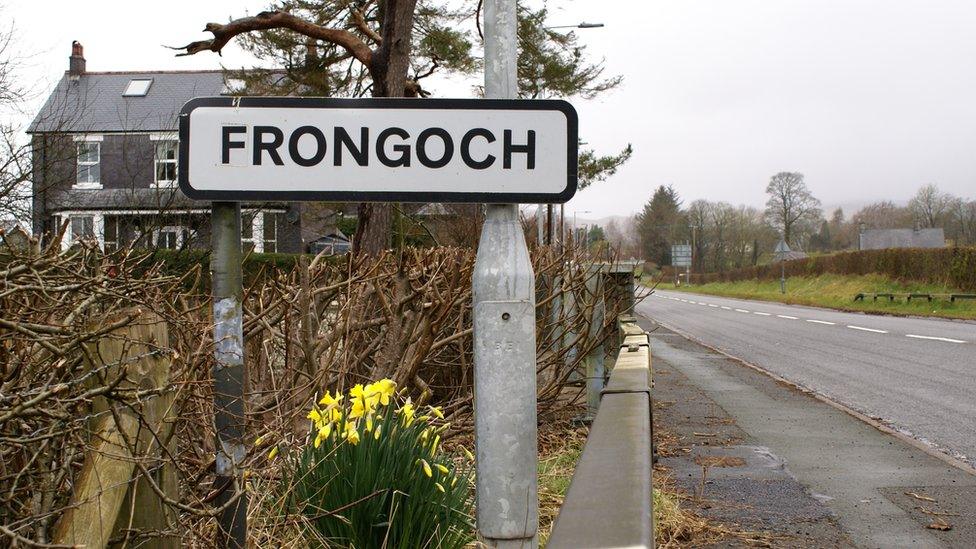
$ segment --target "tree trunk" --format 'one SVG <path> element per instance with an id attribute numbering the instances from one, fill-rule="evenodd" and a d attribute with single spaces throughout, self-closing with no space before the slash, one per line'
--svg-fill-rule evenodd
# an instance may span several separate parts
<path id="1" fill-rule="evenodd" d="M 417 0 L 384 0 L 381 5 L 382 28 L 381 30 L 382 42 L 373 55 L 369 69 L 373 82 L 372 93 L 374 97 L 404 97 L 411 50 L 413 20 Z M 359 221 L 353 240 L 353 253 L 362 253 L 376 256 L 389 247 L 392 225 L 392 206 L 388 203 L 360 203 L 358 210 Z"/>

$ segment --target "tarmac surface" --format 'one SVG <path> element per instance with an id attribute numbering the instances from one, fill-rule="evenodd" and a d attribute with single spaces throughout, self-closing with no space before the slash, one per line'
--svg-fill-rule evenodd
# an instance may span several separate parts
<path id="1" fill-rule="evenodd" d="M 679 435 L 678 449 L 662 446 L 659 464 L 669 468 L 681 489 L 701 501 L 698 512 L 716 521 L 783 536 L 774 545 L 786 547 L 854 547 L 877 548 L 908 547 L 973 547 L 976 539 L 976 477 L 903 439 L 882 431 L 833 406 L 695 342 L 651 320 L 639 317 L 639 324 L 650 333 L 655 382 L 653 395 L 655 424 Z M 929 528 L 942 520 L 949 530 Z M 702 463 L 710 464 L 704 477 Z"/>
<path id="2" fill-rule="evenodd" d="M 976 322 L 871 315 L 816 308 L 718 297 L 670 291 L 657 291 L 640 302 L 635 311 L 699 341 L 846 406 L 959 459 L 976 464 Z"/>

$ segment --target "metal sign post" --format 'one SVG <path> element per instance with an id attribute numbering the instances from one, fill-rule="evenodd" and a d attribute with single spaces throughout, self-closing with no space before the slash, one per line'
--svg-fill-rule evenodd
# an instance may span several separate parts
<path id="1" fill-rule="evenodd" d="M 241 549 L 246 548 L 246 531 L 247 497 L 243 482 L 242 464 L 246 454 L 244 443 L 245 430 L 243 336 L 242 327 L 242 268 L 240 203 L 236 202 L 212 202 L 212 251 L 211 264 L 213 299 L 215 362 L 213 370 L 216 443 L 215 467 L 216 471 L 215 489 L 220 491 L 216 501 L 218 507 L 225 507 L 218 519 L 218 547 Z"/>
<path id="2" fill-rule="evenodd" d="M 672 246 L 671 250 L 672 262 L 672 266 L 677 267 L 685 267 L 686 273 L 686 282 L 690 285 L 690 268 L 692 264 L 692 246 L 688 244 L 677 244 Z"/>
<path id="3" fill-rule="evenodd" d="M 219 520 L 220 547 L 245 547 L 247 499 L 243 495 L 244 411 L 240 205 L 241 200 L 281 200 L 488 203 L 473 276 L 478 533 L 490 547 L 535 547 L 537 526 L 536 372 L 534 276 L 518 212 L 517 203 L 563 203 L 576 193 L 578 150 L 577 114 L 568 102 L 552 100 L 517 100 L 515 0 L 486 1 L 486 94 L 490 99 L 453 100 L 215 97 L 191 99 L 180 112 L 179 186 L 187 197 L 213 201 L 213 275 L 215 352 L 214 387 L 217 483 L 225 509 Z"/>
<path id="4" fill-rule="evenodd" d="M 786 293 L 785 264 L 786 259 L 792 250 L 788 245 L 785 240 L 781 239 L 774 251 L 781 264 L 781 273 L 780 286 L 782 295 Z"/>
<path id="5" fill-rule="evenodd" d="M 476 470 L 476 509 L 478 536 L 483 543 L 492 548 L 530 548 L 538 545 L 536 362 L 535 293 L 534 275 L 516 204 L 488 204 L 473 274 L 473 303 Z M 515 0 L 486 0 L 485 5 L 485 91 L 488 98 L 515 98 L 517 94 L 517 25 Z"/>

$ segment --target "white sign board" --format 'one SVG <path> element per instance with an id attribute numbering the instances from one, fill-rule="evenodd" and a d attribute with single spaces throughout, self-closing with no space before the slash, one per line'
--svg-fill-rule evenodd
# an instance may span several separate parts
<path id="1" fill-rule="evenodd" d="M 205 200 L 282 200 L 552 203 L 566 202 L 575 194 L 577 179 L 577 115 L 570 103 L 553 100 L 352 99 L 253 97 L 194 98 L 181 111 L 179 181 L 182 191 L 191 198 Z"/>
<path id="2" fill-rule="evenodd" d="M 692 252 L 691 245 L 672 245 L 671 257 L 672 261 L 672 266 L 679 267 L 690 267 L 692 263 Z"/>

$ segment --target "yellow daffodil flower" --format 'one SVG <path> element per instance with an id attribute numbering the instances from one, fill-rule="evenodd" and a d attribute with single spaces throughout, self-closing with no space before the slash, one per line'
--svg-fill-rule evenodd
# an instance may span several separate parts
<path id="1" fill-rule="evenodd" d="M 401 408 L 397 411 L 403 419 L 405 426 L 410 426 L 414 419 L 415 409 L 412 403 L 410 398 L 408 398 Z"/>
<path id="2" fill-rule="evenodd" d="M 462 446 L 462 449 L 467 459 L 472 461 L 475 459 L 473 454 L 466 448 Z"/>
<path id="3" fill-rule="evenodd" d="M 379 399 L 379 403 L 384 406 L 389 405 L 391 397 L 395 394 L 396 388 L 396 383 L 389 379 L 383 379 L 372 385 Z"/>
<path id="4" fill-rule="evenodd" d="M 430 411 L 433 415 L 439 419 L 444 419 L 444 415 L 440 407 L 436 407 L 430 406 Z"/>
<path id="5" fill-rule="evenodd" d="M 344 397 L 341 393 L 337 393 L 335 397 L 332 396 L 330 391 L 326 391 L 326 392 L 323 396 L 319 402 L 319 405 L 324 406 L 328 408 L 338 406 L 340 402 Z"/>
<path id="6" fill-rule="evenodd" d="M 264 440 L 265 439 L 261 436 L 255 439 L 254 444 L 254 445 L 259 447 L 260 446 L 263 444 Z"/>
<path id="7" fill-rule="evenodd" d="M 432 470 L 430 466 L 426 460 L 422 459 L 421 458 L 420 463 L 424 472 L 427 477 L 432 477 Z"/>
<path id="8" fill-rule="evenodd" d="M 442 464 L 435 464 L 435 467 L 443 474 L 447 475 L 450 471 L 447 467 Z"/>
<path id="9" fill-rule="evenodd" d="M 319 411 L 315 407 L 307 414 L 307 418 L 317 423 L 322 421 L 322 417 Z"/>
<path id="10" fill-rule="evenodd" d="M 343 435 L 348 442 L 356 446 L 360 441 L 360 436 L 355 422 L 347 421 L 344 430 Z"/>
<path id="11" fill-rule="evenodd" d="M 274 446 L 268 454 L 267 458 L 268 460 L 272 460 L 277 456 L 279 451 L 277 446 Z"/>
<path id="12" fill-rule="evenodd" d="M 435 482 L 435 485 L 438 490 L 443 493 L 445 493 L 445 489 L 439 482 Z"/>

